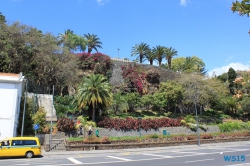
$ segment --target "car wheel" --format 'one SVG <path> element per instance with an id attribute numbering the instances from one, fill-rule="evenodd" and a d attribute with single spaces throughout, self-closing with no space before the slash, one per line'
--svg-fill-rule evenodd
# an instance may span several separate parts
<path id="1" fill-rule="evenodd" d="M 26 155 L 24 155 L 28 158 L 32 158 L 34 154 L 32 153 L 34 152 L 26 152 Z"/>

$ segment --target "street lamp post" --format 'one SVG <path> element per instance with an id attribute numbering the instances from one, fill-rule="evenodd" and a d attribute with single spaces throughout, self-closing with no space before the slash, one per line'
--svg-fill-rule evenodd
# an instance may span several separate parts
<path id="1" fill-rule="evenodd" d="M 53 125 L 52 120 L 54 107 L 54 103 L 53 99 L 54 95 L 54 84 L 53 86 L 52 99 L 51 98 L 52 102 L 51 100 L 52 105 L 51 114 L 51 119 L 50 132 L 50 152 L 52 149 L 52 123 Z"/>
<path id="2" fill-rule="evenodd" d="M 24 105 L 23 111 L 22 124 L 21 133 L 21 137 L 23 137 L 24 123 L 25 117 L 26 105 L 27 91 L 27 82 L 28 82 L 26 78 L 25 90 L 25 94 Z"/>
<path id="3" fill-rule="evenodd" d="M 198 142 L 198 146 L 200 146 L 200 138 L 199 125 L 197 112 L 196 99 L 194 102 L 195 106 L 196 118 L 197 132 Z"/>

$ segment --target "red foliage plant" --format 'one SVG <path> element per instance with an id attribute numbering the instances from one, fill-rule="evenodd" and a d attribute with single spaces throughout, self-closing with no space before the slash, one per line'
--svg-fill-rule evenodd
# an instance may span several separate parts
<path id="1" fill-rule="evenodd" d="M 57 122 L 57 127 L 59 131 L 68 131 L 73 130 L 75 125 L 72 119 L 65 117 L 61 117 L 63 118 L 59 118 Z"/>
<path id="2" fill-rule="evenodd" d="M 118 130 L 135 130 L 142 129 L 146 130 L 155 129 L 155 130 L 160 128 L 161 127 L 176 127 L 181 126 L 181 123 L 180 123 L 182 119 L 181 118 L 177 119 L 165 118 L 161 118 L 149 119 L 151 118 L 139 120 L 135 118 L 133 118 L 127 117 L 126 119 L 114 118 L 113 119 L 111 118 L 104 117 L 103 120 L 98 123 L 98 126 L 101 127 Z"/>
<path id="3" fill-rule="evenodd" d="M 111 58 L 108 56 L 104 54 L 98 52 L 93 54 L 85 53 L 85 52 L 83 53 L 78 53 L 77 56 L 79 57 L 80 61 L 79 66 L 81 69 L 94 70 L 94 69 L 96 66 L 96 64 L 99 64 L 104 72 L 105 72 L 111 68 Z"/>
<path id="4" fill-rule="evenodd" d="M 122 66 L 123 74 L 122 72 L 123 77 L 128 84 L 132 88 L 136 88 L 138 93 L 142 94 L 143 93 L 143 89 L 146 83 L 146 79 L 147 75 L 138 65 L 134 64 L 130 64 L 127 66 Z"/>
<path id="5" fill-rule="evenodd" d="M 211 134 L 203 134 L 202 136 L 201 134 L 201 139 L 213 139 L 213 135 Z"/>

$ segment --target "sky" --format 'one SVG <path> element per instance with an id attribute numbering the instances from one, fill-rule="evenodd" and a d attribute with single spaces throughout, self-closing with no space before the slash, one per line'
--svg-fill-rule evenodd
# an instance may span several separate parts
<path id="1" fill-rule="evenodd" d="M 0 0 L 0 11 L 4 15 L 9 23 L 19 21 L 24 24 L 34 27 L 46 33 L 51 33 L 56 36 L 68 29 L 73 30 L 75 34 L 83 36 L 88 33 L 97 35 L 102 43 L 103 49 L 98 50 L 112 58 L 127 58 L 131 60 L 137 59 L 136 56 L 131 57 L 131 51 L 133 46 L 142 42 L 147 43 L 152 48 L 158 45 L 172 47 L 178 51 L 178 57 L 196 56 L 200 58 L 205 62 L 209 75 L 215 72 L 216 76 L 228 71 L 229 67 L 233 67 L 236 70 L 250 70 L 250 46 L 250 36 L 248 32 L 250 29 L 250 18 L 246 16 L 240 16 L 230 10 L 233 0 L 41 0 Z M 157 61 L 153 64 L 157 65 Z"/>

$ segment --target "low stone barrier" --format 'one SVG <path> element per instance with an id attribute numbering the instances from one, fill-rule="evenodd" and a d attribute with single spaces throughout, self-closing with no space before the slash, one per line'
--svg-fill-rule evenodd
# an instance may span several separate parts
<path id="1" fill-rule="evenodd" d="M 133 143 L 113 144 L 83 144 L 83 141 L 79 142 L 79 144 L 73 144 L 73 142 L 65 142 L 66 151 L 76 151 L 95 150 L 104 150 L 121 149 L 140 148 L 160 147 L 173 146 L 189 145 L 193 145 L 197 144 L 197 140 L 176 141 L 168 141 L 166 138 L 166 140 L 162 142 L 157 142 L 160 140 L 154 139 L 150 139 L 153 141 L 145 140 L 138 143 Z M 230 138 L 210 139 L 202 139 L 200 140 L 201 144 L 219 143 L 224 142 L 230 142 L 245 141 L 249 141 L 250 139 L 250 137 L 240 137 L 238 138 Z"/>

